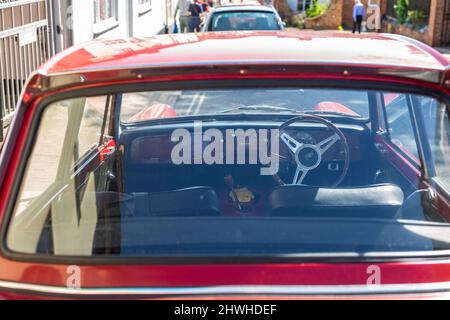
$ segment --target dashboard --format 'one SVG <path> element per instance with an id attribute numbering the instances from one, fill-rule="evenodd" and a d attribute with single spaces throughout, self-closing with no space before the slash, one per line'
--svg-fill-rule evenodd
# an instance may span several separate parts
<path id="1" fill-rule="evenodd" d="M 233 129 L 225 129 L 221 130 L 215 129 L 213 136 L 207 134 L 199 137 L 195 134 L 186 130 L 186 134 L 182 136 L 173 136 L 172 132 L 160 134 L 134 136 L 126 146 L 126 155 L 129 161 L 134 165 L 156 164 L 161 165 L 173 165 L 173 152 L 184 159 L 185 164 L 202 164 L 197 158 L 206 152 L 213 155 L 218 164 L 230 164 L 229 154 L 237 155 L 245 153 L 245 161 L 250 161 L 253 155 L 260 155 L 261 150 L 267 154 L 278 154 L 270 149 L 274 146 L 271 141 L 270 129 L 265 136 L 257 133 L 251 134 L 243 135 L 235 129 L 232 135 Z M 317 144 L 333 135 L 332 131 L 322 128 L 303 129 L 289 128 L 285 131 L 299 142 L 305 144 Z M 362 130 L 342 130 L 348 142 L 351 161 L 361 161 Z M 331 162 L 342 159 L 343 145 L 339 141 L 329 149 L 322 157 L 322 161 Z M 290 161 L 291 155 L 286 145 L 279 140 L 279 150 L 280 162 Z M 234 164 L 239 162 L 236 155 Z"/>

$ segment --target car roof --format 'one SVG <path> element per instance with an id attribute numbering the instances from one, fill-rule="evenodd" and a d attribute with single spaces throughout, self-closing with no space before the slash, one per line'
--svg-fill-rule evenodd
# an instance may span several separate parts
<path id="1" fill-rule="evenodd" d="M 435 71 L 443 72 L 449 64 L 445 57 L 427 45 L 406 37 L 390 34 L 370 33 L 359 35 L 343 32 L 325 32 L 311 31 L 294 33 L 279 31 L 237 31 L 233 32 L 215 32 L 159 35 L 146 38 L 116 39 L 98 39 L 70 48 L 54 57 L 39 69 L 40 74 L 51 75 L 100 71 L 151 68 L 235 65 L 312 65 L 320 67 L 327 66 L 354 66 L 379 69 L 387 69 L 391 72 L 408 70 Z"/>
<path id="2" fill-rule="evenodd" d="M 274 8 L 257 4 L 236 4 L 232 3 L 234 4 L 228 4 L 218 7 L 213 8 L 213 13 L 233 12 L 236 11 L 245 11 L 270 12 L 274 12 Z"/>

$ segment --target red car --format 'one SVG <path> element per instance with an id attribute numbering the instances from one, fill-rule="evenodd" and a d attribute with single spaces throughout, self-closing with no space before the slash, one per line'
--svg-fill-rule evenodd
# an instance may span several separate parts
<path id="1" fill-rule="evenodd" d="M 450 298 L 450 81 L 449 62 L 432 48 L 408 38 L 381 34 L 356 35 L 328 32 L 292 34 L 280 32 L 217 33 L 168 35 L 139 39 L 98 40 L 68 50 L 51 59 L 30 78 L 1 153 L 0 180 L 1 247 L 0 252 L 0 298 L 161 298 L 184 297 L 211 298 Z"/>

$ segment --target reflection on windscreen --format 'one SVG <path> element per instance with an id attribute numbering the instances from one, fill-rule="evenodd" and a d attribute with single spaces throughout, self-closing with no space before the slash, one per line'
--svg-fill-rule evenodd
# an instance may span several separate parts
<path id="1" fill-rule="evenodd" d="M 365 118 L 369 116 L 368 91 L 317 89 L 281 89 L 238 89 L 210 90 L 158 91 L 154 91 L 124 94 L 122 98 L 121 118 L 122 122 L 132 122 L 142 118 L 135 117 L 136 114 L 148 108 L 154 109 L 161 105 L 169 106 L 175 112 L 170 116 L 184 116 L 208 114 L 217 114 L 234 108 L 245 107 L 270 107 L 292 109 L 299 111 L 319 111 L 342 112 L 355 117 Z M 270 111 L 260 109 L 261 114 Z M 240 113 L 243 110 L 235 110 Z"/>
<path id="2" fill-rule="evenodd" d="M 251 30 L 279 30 L 280 28 L 276 16 L 272 13 L 252 11 L 250 12 L 234 12 L 220 13 L 214 14 L 210 27 L 210 31 L 228 31 Z"/>

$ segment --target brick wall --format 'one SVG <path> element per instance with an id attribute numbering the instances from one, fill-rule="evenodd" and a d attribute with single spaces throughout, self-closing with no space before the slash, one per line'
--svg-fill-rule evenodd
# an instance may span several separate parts
<path id="1" fill-rule="evenodd" d="M 429 26 L 428 32 L 420 32 L 412 30 L 405 26 L 394 25 L 386 22 L 384 23 L 383 30 L 385 32 L 389 32 L 401 34 L 409 37 L 414 38 L 427 44 L 433 46 L 437 46 L 441 45 L 444 18 L 445 4 L 445 0 L 432 0 L 430 5 L 430 9 Z M 382 12 L 385 12 L 385 9 L 382 8 Z"/>
<path id="2" fill-rule="evenodd" d="M 440 46 L 443 40 L 442 35 L 444 18 L 445 2 L 450 0 L 431 0 L 430 11 L 429 29 L 428 32 L 420 32 L 410 29 L 407 27 L 389 23 L 386 21 L 383 22 L 382 27 L 382 32 L 391 32 L 411 37 L 433 46 Z M 353 0 L 333 0 L 331 7 L 324 15 L 313 19 L 308 19 L 307 24 L 307 28 L 318 29 L 335 29 L 342 24 L 346 28 L 351 28 L 353 24 L 353 8 L 355 1 Z M 378 0 L 381 11 L 381 16 L 383 17 L 387 10 L 387 0 Z M 285 4 L 285 0 L 274 0 L 276 6 L 282 8 L 281 3 Z M 369 0 L 361 0 L 367 9 Z M 289 15 L 291 13 L 286 11 L 285 15 Z"/>
<path id="3" fill-rule="evenodd" d="M 429 44 L 436 46 L 440 45 L 441 43 L 444 19 L 445 3 L 446 0 L 432 0 L 431 4 L 430 13 L 430 20 L 429 31 L 430 35 Z"/>
<path id="4" fill-rule="evenodd" d="M 383 29 L 384 32 L 393 32 L 414 38 L 433 46 L 437 46 L 441 44 L 444 18 L 445 2 L 450 0 L 431 0 L 430 10 L 429 29 L 427 33 L 421 33 L 403 26 L 392 26 L 384 24 L 385 26 Z M 354 0 L 344 0 L 343 8 L 342 23 L 344 27 L 348 28 L 352 26 L 353 22 L 352 14 L 353 10 Z M 387 0 L 380 0 L 379 2 L 382 16 L 387 12 Z M 367 9 L 368 1 L 369 0 L 362 0 Z"/>
<path id="5" fill-rule="evenodd" d="M 328 29 L 332 29 L 336 30 L 342 24 L 343 6 L 345 0 L 332 0 L 329 9 L 322 15 L 318 17 L 306 19 L 306 28 L 311 29 L 323 30 Z"/>

